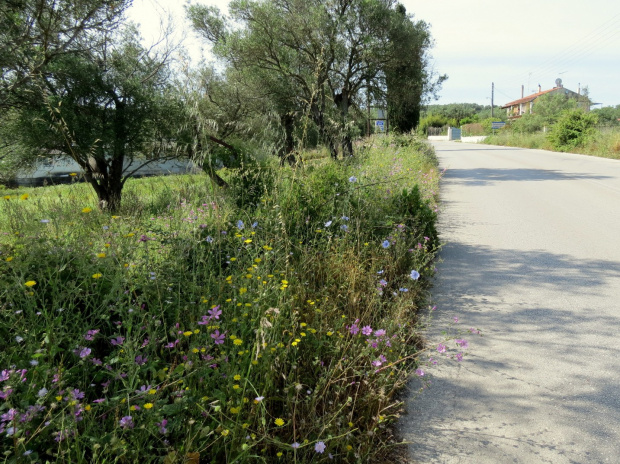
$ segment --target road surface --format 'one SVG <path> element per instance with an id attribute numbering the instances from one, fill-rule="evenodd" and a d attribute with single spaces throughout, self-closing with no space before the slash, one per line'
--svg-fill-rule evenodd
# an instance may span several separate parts
<path id="1" fill-rule="evenodd" d="M 437 308 L 427 339 L 435 346 L 441 339 L 440 331 L 458 316 L 461 329 L 479 328 L 484 336 L 468 335 L 469 351 L 462 363 L 442 361 L 430 370 L 432 385 L 416 396 L 420 383 L 414 380 L 401 424 L 402 438 L 410 442 L 409 453 L 411 463 L 620 463 L 620 161 L 518 148 L 439 142 L 434 143 L 442 168 L 447 168 L 442 184 L 441 238 L 444 243 L 433 298 Z"/>

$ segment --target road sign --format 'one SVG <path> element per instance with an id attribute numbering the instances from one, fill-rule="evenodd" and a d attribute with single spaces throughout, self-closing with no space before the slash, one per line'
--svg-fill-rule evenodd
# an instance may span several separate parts
<path id="1" fill-rule="evenodd" d="M 499 121 L 497 122 L 492 122 L 492 129 L 500 129 L 506 125 L 506 123 L 504 122 Z"/>
<path id="2" fill-rule="evenodd" d="M 377 130 L 384 131 L 385 129 L 385 122 L 382 120 L 377 120 L 376 122 L 375 120 L 375 126 L 379 129 Z"/>

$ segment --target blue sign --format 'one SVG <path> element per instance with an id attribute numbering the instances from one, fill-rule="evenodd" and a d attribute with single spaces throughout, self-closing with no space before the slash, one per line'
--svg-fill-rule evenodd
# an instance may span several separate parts
<path id="1" fill-rule="evenodd" d="M 380 120 L 376 120 L 378 121 L 375 121 L 375 125 L 380 131 L 384 131 L 384 121 Z"/>
<path id="2" fill-rule="evenodd" d="M 499 129 L 503 128 L 506 124 L 507 123 L 499 121 L 497 122 L 492 122 L 492 129 Z"/>

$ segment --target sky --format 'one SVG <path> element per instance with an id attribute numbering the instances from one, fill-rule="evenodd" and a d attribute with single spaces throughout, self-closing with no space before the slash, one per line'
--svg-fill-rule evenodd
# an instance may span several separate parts
<path id="1" fill-rule="evenodd" d="M 595 107 L 620 105 L 620 3 L 616 0 L 525 0 L 511 1 L 471 0 L 399 0 L 416 19 L 429 23 L 434 42 L 430 64 L 436 74 L 448 74 L 448 80 L 444 82 L 437 104 L 466 103 L 491 104 L 492 84 L 495 88 L 493 101 L 496 106 L 521 98 L 521 85 L 526 96 L 538 91 L 538 84 L 544 90 L 553 88 L 557 78 L 561 78 L 564 87 L 574 91 L 587 87 L 592 101 L 600 104 Z M 179 0 L 135 0 L 129 12 L 129 19 L 141 24 L 141 31 L 147 42 L 159 34 L 160 18 L 170 12 L 176 25 L 178 39 L 182 40 L 196 61 L 200 56 L 211 60 L 206 43 L 194 34 L 184 16 L 183 2 Z M 228 0 L 194 0 L 193 3 L 216 5 L 225 11 Z"/>

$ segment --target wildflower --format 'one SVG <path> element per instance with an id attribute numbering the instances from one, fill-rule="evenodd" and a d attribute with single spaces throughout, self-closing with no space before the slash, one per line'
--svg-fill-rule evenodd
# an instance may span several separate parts
<path id="1" fill-rule="evenodd" d="M 458 323 L 459 321 L 458 317 L 456 315 L 454 318 L 453 316 L 454 323 Z"/>
<path id="2" fill-rule="evenodd" d="M 69 174 L 72 178 L 73 177 L 77 176 L 77 173 L 73 172 Z"/>
<path id="3" fill-rule="evenodd" d="M 205 240 L 209 243 L 212 243 L 214 240 L 212 236 L 207 236 Z"/>
<path id="4" fill-rule="evenodd" d="M 236 225 L 238 229 L 239 230 L 243 230 L 244 228 L 244 224 L 242 220 L 238 220 L 236 224 Z"/>
<path id="5" fill-rule="evenodd" d="M 362 328 L 362 334 L 367 336 L 371 334 L 373 330 L 372 330 L 371 326 L 368 325 Z"/>
<path id="6" fill-rule="evenodd" d="M 420 276 L 419 272 L 415 270 L 412 270 L 410 274 L 410 278 L 414 280 L 418 280 Z"/>
<path id="7" fill-rule="evenodd" d="M 97 274 L 93 274 L 92 277 L 94 279 L 98 279 L 102 277 L 102 274 L 100 273 L 95 273 Z"/>
<path id="8" fill-rule="evenodd" d="M 96 256 L 99 258 L 105 258 L 106 256 L 106 254 L 104 253 L 98 253 Z"/>
<path id="9" fill-rule="evenodd" d="M 82 213 L 90 213 L 92 210 L 92 208 L 86 207 L 82 209 Z"/>
<path id="10" fill-rule="evenodd" d="M 378 337 L 384 336 L 386 333 L 387 332 L 383 329 L 379 329 L 374 332 L 374 335 Z"/>
<path id="11" fill-rule="evenodd" d="M 437 351 L 440 353 L 442 353 L 446 352 L 446 345 L 440 343 L 437 347 Z"/>
<path id="12" fill-rule="evenodd" d="M 332 223 L 331 219 L 330 221 L 327 221 L 324 225 L 326 228 L 330 226 Z"/>
<path id="13" fill-rule="evenodd" d="M 41 218 L 40 223 L 42 223 L 46 224 L 50 222 L 50 220 L 48 219 L 42 219 Z"/>
<path id="14" fill-rule="evenodd" d="M 463 353 L 460 352 L 456 354 L 456 358 L 458 362 L 461 362 L 463 358 Z"/>
<path id="15" fill-rule="evenodd" d="M 348 180 L 349 180 L 349 182 L 353 183 L 357 182 L 357 178 L 355 176 L 351 176 Z"/>
<path id="16" fill-rule="evenodd" d="M 120 427 L 124 429 L 129 428 L 133 428 L 135 424 L 134 425 L 133 420 L 131 416 L 125 416 L 120 419 L 119 423 Z"/>
<path id="17" fill-rule="evenodd" d="M 166 348 L 174 348 L 180 341 L 181 340 L 177 339 L 173 342 L 171 342 L 164 346 Z"/>
<path id="18" fill-rule="evenodd" d="M 348 226 L 346 225 L 341 225 L 340 229 L 346 232 L 347 230 L 348 232 Z"/>
<path id="19" fill-rule="evenodd" d="M 214 340 L 215 344 L 224 344 L 225 334 L 220 334 L 219 330 L 215 330 L 215 332 L 211 334 L 211 336 Z"/>
<path id="20" fill-rule="evenodd" d="M 93 401 L 93 403 L 97 403 L 98 404 L 105 402 L 107 400 L 104 398 L 99 398 L 101 399 L 97 399 Z"/>
<path id="21" fill-rule="evenodd" d="M 16 343 L 17 342 L 19 343 L 23 342 L 24 338 L 20 336 L 15 336 Z"/>
<path id="22" fill-rule="evenodd" d="M 13 260 L 13 257 L 7 257 L 6 260 L 6 262 L 9 262 Z"/>
<path id="23" fill-rule="evenodd" d="M 229 435 L 230 431 L 227 429 L 223 430 L 222 432 L 220 432 L 222 436 L 226 436 Z"/>
<path id="24" fill-rule="evenodd" d="M 208 311 L 207 311 L 210 317 L 214 319 L 219 319 L 219 317 L 222 313 L 223 312 L 219 309 L 221 305 L 217 305 L 217 306 Z"/>
<path id="25" fill-rule="evenodd" d="M 144 409 L 148 409 L 147 410 L 152 408 L 153 407 L 153 403 L 147 403 L 143 405 Z"/>
<path id="26" fill-rule="evenodd" d="M 36 281 L 32 280 L 31 281 L 27 281 L 24 285 L 29 288 L 34 286 L 38 283 Z"/>
<path id="27" fill-rule="evenodd" d="M 84 339 L 90 341 L 94 340 L 94 336 L 101 331 L 99 330 L 101 329 L 95 329 L 93 330 L 88 330 L 86 334 L 84 335 Z"/>
<path id="28" fill-rule="evenodd" d="M 168 422 L 166 419 L 161 419 L 163 420 L 159 423 L 156 423 L 156 425 L 159 429 L 160 433 L 163 434 L 167 433 L 167 431 L 166 426 Z"/>
<path id="29" fill-rule="evenodd" d="M 425 374 L 425 372 L 421 369 L 417 368 L 415 372 L 417 376 L 423 377 Z"/>
<path id="30" fill-rule="evenodd" d="M 37 396 L 40 398 L 44 397 L 48 392 L 49 391 L 45 388 L 43 388 L 38 391 Z"/>
<path id="31" fill-rule="evenodd" d="M 142 355 L 139 355 L 135 357 L 135 363 L 140 366 L 144 364 L 148 361 L 148 359 L 147 357 Z"/>
<path id="32" fill-rule="evenodd" d="M 233 343 L 238 346 L 242 345 L 243 341 L 242 340 L 237 338 L 238 339 L 235 339 Z"/>
<path id="33" fill-rule="evenodd" d="M 278 418 L 274 420 L 275 425 L 276 425 L 280 427 L 284 425 L 285 423 L 285 422 L 282 418 Z"/>
<path id="34" fill-rule="evenodd" d="M 381 279 L 379 282 L 380 286 L 383 287 L 387 286 L 387 281 L 385 279 Z"/>
<path id="35" fill-rule="evenodd" d="M 349 328 L 349 330 L 350 334 L 355 335 L 359 332 L 359 328 L 356 323 L 353 323 Z"/>
<path id="36" fill-rule="evenodd" d="M 460 346 L 460 347 L 464 349 L 468 348 L 468 341 L 463 339 L 457 339 L 456 341 L 455 339 L 455 343 Z"/>
<path id="37" fill-rule="evenodd" d="M 386 249 L 390 246 L 390 242 L 388 240 L 384 240 L 382 243 L 382 247 L 385 249 Z"/>
<path id="38" fill-rule="evenodd" d="M 91 349 L 89 348 L 83 347 L 79 352 L 79 357 L 83 359 L 89 356 L 91 352 Z"/>
<path id="39" fill-rule="evenodd" d="M 260 396 L 255 398 L 254 403 L 258 404 L 259 403 L 264 399 L 264 396 Z"/>
<path id="40" fill-rule="evenodd" d="M 26 194 L 22 194 L 20 197 L 21 200 L 27 200 L 29 198 L 29 194 L 25 193 Z"/>
<path id="41" fill-rule="evenodd" d="M 182 333 L 184 334 L 183 335 L 187 337 L 191 336 L 194 333 L 191 331 L 186 331 Z"/>
<path id="42" fill-rule="evenodd" d="M 294 449 L 298 449 L 300 446 L 301 445 L 297 442 L 295 442 L 291 444 L 291 447 Z"/>
<path id="43" fill-rule="evenodd" d="M 315 451 L 322 454 L 325 450 L 326 449 L 326 445 L 321 441 L 320 441 L 315 444 Z"/>
<path id="44" fill-rule="evenodd" d="M 122 345 L 125 339 L 121 336 L 119 336 L 114 339 L 111 339 L 110 341 L 113 346 L 118 346 Z"/>

